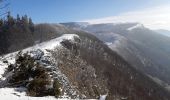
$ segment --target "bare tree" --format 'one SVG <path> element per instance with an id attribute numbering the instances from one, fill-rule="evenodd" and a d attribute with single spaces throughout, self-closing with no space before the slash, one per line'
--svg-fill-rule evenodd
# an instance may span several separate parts
<path id="1" fill-rule="evenodd" d="M 5 18 L 6 16 L 10 14 L 10 8 L 9 10 L 10 2 L 9 0 L 0 0 L 0 16 L 1 18 Z"/>

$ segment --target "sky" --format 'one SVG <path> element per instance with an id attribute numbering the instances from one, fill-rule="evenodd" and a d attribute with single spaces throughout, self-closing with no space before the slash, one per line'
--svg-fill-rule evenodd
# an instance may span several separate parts
<path id="1" fill-rule="evenodd" d="M 159 28 L 170 29 L 170 0 L 9 0 L 11 5 L 10 6 L 10 10 L 12 15 L 16 16 L 16 14 L 24 15 L 26 14 L 30 17 L 32 18 L 35 23 L 55 23 L 66 22 L 83 21 L 87 21 L 91 23 L 102 23 L 123 22 L 139 22 L 145 25 L 150 28 L 155 29 Z M 162 25 L 157 25 L 160 24 Z"/>
<path id="2" fill-rule="evenodd" d="M 92 24 L 105 23 L 125 23 L 129 22 L 133 23 L 135 22 L 143 24 L 146 27 L 154 30 L 163 29 L 170 30 L 170 5 L 167 4 L 167 5 L 158 6 L 150 8 L 146 8 L 141 10 L 133 11 L 122 13 L 118 15 L 114 16 L 101 18 L 97 19 L 84 20 L 84 22 L 88 22 Z"/>

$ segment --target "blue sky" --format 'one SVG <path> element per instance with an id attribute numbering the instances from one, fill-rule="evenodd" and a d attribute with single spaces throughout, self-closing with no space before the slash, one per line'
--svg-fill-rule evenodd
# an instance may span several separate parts
<path id="1" fill-rule="evenodd" d="M 11 2 L 10 8 L 12 15 L 16 16 L 16 14 L 18 14 L 22 15 L 26 14 L 32 18 L 36 23 L 45 22 L 49 22 L 53 23 L 60 22 L 81 21 L 81 20 L 94 19 L 112 16 L 118 15 L 125 12 L 147 8 L 152 6 L 156 6 L 161 4 L 165 4 L 168 2 L 170 2 L 170 0 L 10 0 Z"/>

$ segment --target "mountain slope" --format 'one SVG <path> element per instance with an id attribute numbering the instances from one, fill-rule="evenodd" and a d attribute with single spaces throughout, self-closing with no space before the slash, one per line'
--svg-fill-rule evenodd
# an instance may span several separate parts
<path id="1" fill-rule="evenodd" d="M 144 27 L 143 25 L 136 23 L 129 23 L 111 24 L 113 23 L 105 24 L 88 24 L 86 27 L 76 26 L 73 24 L 79 25 L 75 23 L 63 23 L 63 25 L 68 26 L 66 27 L 73 28 L 79 30 L 84 30 L 96 36 L 101 40 L 108 44 L 111 49 L 115 51 L 120 55 L 127 61 L 137 69 L 150 76 L 153 78 L 157 78 L 158 80 L 163 81 L 163 85 L 162 83 L 160 84 L 165 86 L 165 88 L 169 83 L 170 85 L 170 79 L 169 75 L 170 71 L 169 65 L 170 67 L 170 61 L 169 63 L 170 57 L 170 46 L 169 41 L 170 43 L 170 38 L 157 33 Z"/>

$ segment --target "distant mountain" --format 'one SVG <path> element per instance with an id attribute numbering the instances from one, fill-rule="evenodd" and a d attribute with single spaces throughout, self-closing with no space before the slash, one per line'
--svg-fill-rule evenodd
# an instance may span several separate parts
<path id="1" fill-rule="evenodd" d="M 138 70 L 144 73 L 153 79 L 157 79 L 157 82 L 165 87 L 169 87 L 168 84 L 170 84 L 170 56 L 170 38 L 157 33 L 157 32 L 150 30 L 146 28 L 142 25 L 138 23 L 120 23 L 116 24 L 112 23 L 106 24 L 90 24 L 85 27 L 82 28 L 81 26 L 75 27 L 69 24 L 65 23 L 62 24 L 70 28 L 74 28 L 74 29 L 87 31 L 96 36 L 101 40 L 105 42 L 112 50 L 117 52 L 120 55 L 128 62 L 132 65 Z M 158 82 L 158 80 L 160 81 L 162 82 Z"/>
<path id="2" fill-rule="evenodd" d="M 17 48 L 18 50 L 22 50 L 23 53 L 27 53 L 29 55 L 25 57 L 27 58 L 22 57 L 20 53 L 16 52 L 1 56 L 0 59 L 0 64 L 1 68 L 0 73 L 0 96 L 8 99 L 10 95 L 15 98 L 27 98 L 27 96 L 23 94 L 29 90 L 37 91 L 40 87 L 36 88 L 37 84 L 39 84 L 47 88 L 42 90 L 39 94 L 50 92 L 49 90 L 51 87 L 53 92 L 54 85 L 48 84 L 48 86 L 44 83 L 41 84 L 42 80 L 37 82 L 37 74 L 33 72 L 38 69 L 36 66 L 41 66 L 38 70 L 41 71 L 50 77 L 48 81 L 53 82 L 57 79 L 61 83 L 61 87 L 60 87 L 62 91 L 60 95 L 61 98 L 66 97 L 74 99 L 97 99 L 101 97 L 103 98 L 106 96 L 108 100 L 168 100 L 170 97 L 170 93 L 160 85 L 156 83 L 146 75 L 137 70 L 126 61 L 118 54 L 110 49 L 106 44 L 94 36 L 87 32 L 79 30 L 70 29 L 62 25 L 58 24 L 43 24 L 36 26 L 41 28 L 36 29 L 37 34 L 34 34 L 35 38 L 34 42 L 35 41 L 39 41 L 40 43 L 36 42 L 35 46 L 27 46 L 30 48 Z M 117 42 L 127 37 L 123 36 L 128 33 L 118 34 L 109 33 L 110 35 L 105 35 L 112 38 L 106 42 L 114 44 L 114 39 L 116 43 L 120 44 Z M 134 26 L 136 24 L 124 24 L 126 25 L 119 25 L 114 29 L 118 29 L 122 26 L 122 32 L 124 32 L 123 28 L 129 28 Z M 97 30 L 99 33 L 104 32 L 105 28 L 100 27 L 101 31 L 97 29 L 92 28 L 87 25 L 82 28 L 88 27 L 94 32 Z M 36 95 L 38 94 L 31 91 L 32 94 L 28 95 Z M 113 25 L 108 23 L 107 27 L 111 25 L 110 30 Z M 27 62 L 31 66 L 23 65 Z M 104 34 L 101 38 L 106 39 Z M 140 29 L 143 29 L 143 27 L 136 27 Z M 31 83 L 33 88 L 29 88 Z M 32 67 L 32 63 L 33 64 L 37 65 Z M 23 89 L 19 88 L 21 85 Z M 40 73 L 39 77 L 42 77 Z M 36 76 L 32 77 L 32 74 Z M 132 57 L 132 55 L 127 57 Z M 55 94 L 50 94 L 53 96 Z M 28 97 L 31 99 L 33 97 Z M 31 69 L 28 68 L 31 67 Z M 43 98 L 46 99 L 46 97 Z"/>
<path id="3" fill-rule="evenodd" d="M 155 31 L 163 35 L 170 37 L 170 31 L 161 29 L 159 30 L 157 30 Z"/>

